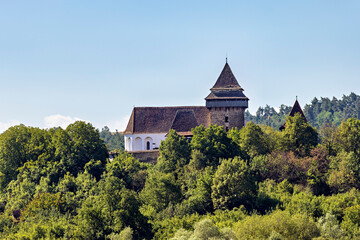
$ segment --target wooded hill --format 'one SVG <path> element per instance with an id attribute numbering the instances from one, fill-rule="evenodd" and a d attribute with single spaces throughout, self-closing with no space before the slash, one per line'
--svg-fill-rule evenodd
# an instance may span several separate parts
<path id="1" fill-rule="evenodd" d="M 338 99 L 334 97 L 332 99 L 320 97 L 320 99 L 314 98 L 310 104 L 306 104 L 303 111 L 309 123 L 314 127 L 319 129 L 326 124 L 332 124 L 335 126 L 339 126 L 343 120 L 346 120 L 350 118 L 355 118 L 360 119 L 360 96 L 352 92 L 350 95 L 341 97 L 343 99 Z M 251 121 L 257 124 L 264 124 L 277 129 L 284 123 L 286 118 L 291 110 L 292 106 L 281 105 L 278 111 L 268 105 L 264 107 L 259 107 L 255 115 L 251 115 L 248 111 L 245 114 L 245 119 L 247 122 Z"/>
<path id="2" fill-rule="evenodd" d="M 89 123 L 77 122 L 64 129 L 59 128 L 45 130 L 21 125 L 10 128 L 0 135 L 0 238 L 7 239 L 190 239 L 224 239 L 360 239 L 360 120 L 351 118 L 337 126 L 327 126 L 319 132 L 299 115 L 287 118 L 285 130 L 281 132 L 264 125 L 249 123 L 241 130 L 233 129 L 226 134 L 221 127 L 211 125 L 208 129 L 200 126 L 192 130 L 193 138 L 189 141 L 172 130 L 160 147 L 160 156 L 156 165 L 141 163 L 124 151 L 111 161 L 107 159 L 108 151 L 98 131 Z"/>

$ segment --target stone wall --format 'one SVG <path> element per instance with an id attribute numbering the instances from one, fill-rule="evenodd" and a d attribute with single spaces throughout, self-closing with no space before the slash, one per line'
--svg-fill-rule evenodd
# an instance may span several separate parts
<path id="1" fill-rule="evenodd" d="M 135 158 L 142 162 L 152 163 L 155 164 L 157 163 L 157 159 L 159 156 L 159 150 L 150 150 L 146 151 L 134 151 L 130 152 L 134 157 Z"/>
<path id="2" fill-rule="evenodd" d="M 211 124 L 216 124 L 220 126 L 223 126 L 225 131 L 236 127 L 239 129 L 243 127 L 244 125 L 244 113 L 245 109 L 240 107 L 217 107 L 215 108 L 210 108 L 210 118 Z"/>

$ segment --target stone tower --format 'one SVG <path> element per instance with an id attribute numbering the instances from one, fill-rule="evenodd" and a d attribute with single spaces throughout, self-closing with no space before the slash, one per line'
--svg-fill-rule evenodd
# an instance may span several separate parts
<path id="1" fill-rule="evenodd" d="M 245 110 L 248 106 L 248 99 L 243 92 L 244 90 L 239 84 L 232 72 L 230 67 L 227 61 L 223 69 L 214 86 L 210 89 L 211 93 L 205 98 L 206 102 L 206 106 L 210 112 L 210 120 L 211 124 L 216 124 L 223 127 L 226 132 L 232 128 L 236 127 L 239 129 L 244 126 L 244 116 Z"/>

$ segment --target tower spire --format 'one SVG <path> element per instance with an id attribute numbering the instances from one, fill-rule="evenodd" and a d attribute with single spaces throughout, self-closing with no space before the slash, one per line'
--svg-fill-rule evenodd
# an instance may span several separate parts
<path id="1" fill-rule="evenodd" d="M 243 90 L 237 81 L 234 75 L 231 70 L 226 58 L 226 63 L 223 69 L 214 86 L 210 90 L 210 94 L 205 98 L 206 102 L 206 106 L 210 112 L 210 120 L 211 124 L 216 124 L 220 126 L 223 126 L 225 131 L 228 131 L 229 129 L 237 127 L 239 129 L 245 125 L 244 116 L 245 109 L 248 108 L 248 98 L 244 95 Z"/>

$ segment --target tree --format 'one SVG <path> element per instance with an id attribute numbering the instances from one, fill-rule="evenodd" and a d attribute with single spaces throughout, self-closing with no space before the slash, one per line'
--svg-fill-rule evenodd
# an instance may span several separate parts
<path id="1" fill-rule="evenodd" d="M 100 137 L 104 142 L 110 151 L 115 150 L 124 149 L 124 137 L 122 133 L 119 133 L 116 129 L 116 132 L 110 132 L 110 129 L 106 126 L 104 127 L 103 127 L 100 133 Z"/>
<path id="2" fill-rule="evenodd" d="M 212 192 L 212 198 L 213 204 L 215 209 L 230 209 L 243 205 L 249 209 L 253 206 L 253 203 L 256 197 L 257 188 L 253 177 L 250 172 L 250 170 L 245 161 L 239 158 L 240 157 L 236 157 L 232 159 L 226 159 L 222 160 L 221 164 L 218 168 L 213 179 Z"/>
<path id="3" fill-rule="evenodd" d="M 136 190 L 141 190 L 144 186 L 146 171 L 147 165 L 143 163 L 142 164 L 130 154 L 122 150 L 111 162 L 107 163 L 106 168 L 106 174 L 102 177 L 114 176 L 122 180 L 125 184 L 126 188 Z"/>
<path id="4" fill-rule="evenodd" d="M 140 194 L 141 198 L 148 209 L 157 213 L 165 209 L 170 204 L 176 204 L 181 202 L 182 198 L 181 189 L 178 183 L 177 183 L 173 174 L 169 173 L 166 174 L 159 171 L 151 170 L 145 184 L 145 187 Z"/>
<path id="5" fill-rule="evenodd" d="M 211 189 L 214 172 L 213 167 L 206 167 L 204 170 L 200 171 L 193 170 L 195 171 L 188 173 L 188 179 L 184 180 L 183 188 L 188 190 L 183 194 L 189 197 L 182 201 L 177 208 L 177 214 L 181 216 L 194 213 L 205 214 L 214 210 L 212 201 L 211 196 Z M 191 179 L 191 178 L 195 176 L 195 179 Z"/>
<path id="6" fill-rule="evenodd" d="M 228 137 L 221 126 L 214 125 L 210 125 L 209 128 L 205 128 L 202 125 L 197 127 L 192 130 L 193 136 L 190 144 L 193 151 L 198 151 L 205 157 L 205 161 L 202 167 L 211 166 L 218 166 L 220 158 L 231 158 L 238 155 L 240 151 L 236 143 Z"/>
<path id="7" fill-rule="evenodd" d="M 351 118 L 347 120 L 348 121 L 342 123 L 339 128 L 339 138 L 340 146 L 343 151 L 349 152 L 353 152 L 357 155 L 356 156 L 360 158 L 360 119 Z"/>
<path id="8" fill-rule="evenodd" d="M 335 125 L 329 124 L 324 124 L 320 129 L 320 133 L 321 143 L 326 149 L 329 156 L 331 155 L 334 156 L 337 154 L 339 146 L 339 139 L 338 128 L 335 127 Z"/>
<path id="9" fill-rule="evenodd" d="M 103 140 L 100 139 L 99 133 L 90 123 L 86 123 L 82 121 L 78 121 L 66 127 L 66 131 L 72 141 L 71 142 L 71 148 L 72 152 L 71 156 L 68 160 L 67 164 L 70 172 L 76 175 L 78 171 L 82 170 L 87 162 L 91 161 L 92 159 L 96 160 L 100 160 L 104 165 L 108 156 L 108 152 Z"/>
<path id="10" fill-rule="evenodd" d="M 177 134 L 175 130 L 171 129 L 165 141 L 162 141 L 159 148 L 160 156 L 157 165 L 159 170 L 167 173 L 182 169 L 183 166 L 189 163 L 191 152 L 189 144 L 187 140 L 183 137 Z"/>
<path id="11" fill-rule="evenodd" d="M 342 223 L 341 224 L 342 228 L 346 230 L 353 239 L 358 239 L 360 236 L 360 205 L 356 205 L 346 208 L 344 211 L 344 218 Z"/>
<path id="12" fill-rule="evenodd" d="M 345 192 L 350 190 L 351 188 L 356 187 L 356 188 L 360 187 L 360 169 L 359 160 L 353 152 L 348 153 L 344 152 L 340 152 L 337 156 L 330 157 L 330 169 L 327 174 L 328 176 L 328 184 L 331 188 L 333 192 Z"/>
<path id="13" fill-rule="evenodd" d="M 227 228 L 221 229 L 221 230 L 209 219 L 204 219 L 194 224 L 194 231 L 188 231 L 184 229 L 179 229 L 171 240 L 193 239 L 204 240 L 212 239 L 223 240 L 237 240 L 237 239 L 234 233 L 231 229 Z"/>
<path id="14" fill-rule="evenodd" d="M 108 228 L 110 220 L 110 213 L 106 206 L 106 202 L 102 201 L 101 200 L 100 196 L 93 196 L 86 199 L 79 210 L 79 214 L 77 215 L 78 225 L 79 226 L 75 234 L 78 239 L 104 239 L 106 235 L 111 232 L 109 228 Z"/>
<path id="15" fill-rule="evenodd" d="M 312 158 L 310 167 L 308 171 L 307 172 L 307 182 L 312 191 L 315 195 L 319 195 L 323 194 L 326 195 L 330 193 L 330 189 L 327 183 L 327 178 L 329 167 L 329 158 L 327 154 L 328 150 L 325 150 L 327 149 L 320 145 L 318 147 L 314 148 L 311 152 L 311 158 Z"/>
<path id="16" fill-rule="evenodd" d="M 305 120 L 299 113 L 296 113 L 294 117 L 288 116 L 286 120 L 286 126 L 283 132 L 281 139 L 281 146 L 283 150 L 288 151 L 292 151 L 298 155 L 304 156 L 305 155 L 309 155 L 310 151 L 318 144 L 318 134 L 316 130 L 308 123 Z"/>
<path id="17" fill-rule="evenodd" d="M 46 130 L 42 130 L 38 128 L 27 127 L 23 125 L 18 125 L 10 128 L 0 135 L 0 188 L 3 190 L 10 181 L 16 179 L 17 175 L 19 172 L 18 168 L 22 166 L 25 163 L 31 161 L 38 161 L 43 164 L 52 159 L 53 155 L 50 146 L 50 137 Z"/>
<path id="18" fill-rule="evenodd" d="M 252 158 L 258 155 L 263 155 L 269 153 L 269 145 L 267 137 L 259 126 L 249 121 L 246 126 L 239 130 L 235 128 L 230 131 L 228 135 L 231 139 L 239 145 L 241 152 L 247 155 L 247 158 Z"/>

